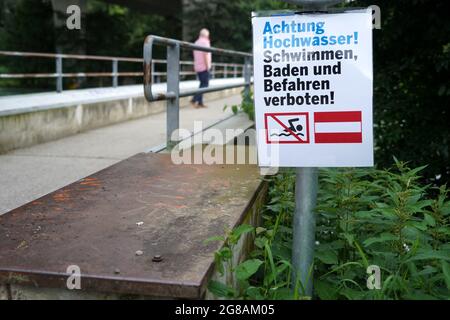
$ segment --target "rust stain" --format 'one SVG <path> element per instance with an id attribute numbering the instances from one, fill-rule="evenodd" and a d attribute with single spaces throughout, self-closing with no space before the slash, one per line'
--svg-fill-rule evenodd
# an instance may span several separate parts
<path id="1" fill-rule="evenodd" d="M 66 202 L 71 200 L 70 191 L 69 189 L 63 189 L 57 192 L 57 193 L 53 195 L 53 200 L 57 202 Z"/>
<path id="2" fill-rule="evenodd" d="M 101 186 L 101 181 L 98 179 L 94 177 L 86 177 L 88 178 L 84 178 L 79 184 L 84 186 L 88 186 L 95 187 Z"/>

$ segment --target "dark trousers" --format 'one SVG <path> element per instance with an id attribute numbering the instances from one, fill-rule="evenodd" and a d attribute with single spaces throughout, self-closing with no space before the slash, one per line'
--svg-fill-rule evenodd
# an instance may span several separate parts
<path id="1" fill-rule="evenodd" d="M 198 72 L 197 75 L 200 82 L 200 84 L 199 88 L 204 88 L 209 86 L 209 73 L 206 69 L 206 71 Z M 199 104 L 203 104 L 203 95 L 199 93 L 195 95 L 194 96 L 192 100 L 193 102 L 197 102 Z"/>

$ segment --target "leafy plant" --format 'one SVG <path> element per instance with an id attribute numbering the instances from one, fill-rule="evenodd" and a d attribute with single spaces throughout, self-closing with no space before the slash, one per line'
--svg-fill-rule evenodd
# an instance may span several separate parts
<path id="1" fill-rule="evenodd" d="M 411 169 L 404 163 L 396 161 L 395 170 L 369 170 L 363 169 L 323 170 L 321 177 L 321 187 L 317 209 L 318 217 L 317 237 L 319 244 L 316 249 L 316 277 L 315 286 L 317 295 L 324 299 L 447 299 L 450 293 L 445 274 L 447 262 L 450 258 L 450 231 L 449 226 L 450 202 L 446 200 L 448 191 L 444 186 L 440 188 L 438 197 L 434 199 L 427 197 L 431 186 L 419 184 L 419 174 L 425 167 Z M 365 284 L 367 277 L 366 269 L 370 265 L 377 265 L 382 269 L 383 285 L 380 290 L 368 290 Z"/>
<path id="2" fill-rule="evenodd" d="M 388 170 L 366 169 L 323 169 L 320 174 L 320 189 L 318 197 L 316 245 L 314 271 L 314 298 L 325 299 L 448 299 L 450 295 L 450 219 L 450 202 L 448 198 L 448 190 L 444 185 L 437 189 L 428 185 L 421 185 L 420 173 L 426 167 L 409 168 L 408 164 L 395 160 L 395 166 Z M 298 294 L 299 283 L 293 284 L 291 279 L 292 217 L 294 209 L 294 188 L 295 174 L 290 170 L 285 170 L 270 179 L 269 200 L 263 216 L 264 224 L 254 230 L 254 250 L 250 253 L 249 258 L 232 271 L 240 282 L 242 288 L 234 291 L 233 296 L 245 299 L 297 299 L 308 298 Z M 381 289 L 369 290 L 367 286 L 367 268 L 372 265 L 379 266 L 381 273 Z"/>
<path id="3" fill-rule="evenodd" d="M 247 96 L 245 89 L 241 92 L 242 100 L 242 101 L 240 105 L 232 105 L 231 108 L 233 114 L 236 114 L 241 110 L 247 114 L 250 120 L 254 121 L 255 117 L 254 105 L 253 100 L 253 92 L 250 90 L 249 94 Z M 228 107 L 228 105 L 225 105 L 223 109 L 225 111 Z"/>

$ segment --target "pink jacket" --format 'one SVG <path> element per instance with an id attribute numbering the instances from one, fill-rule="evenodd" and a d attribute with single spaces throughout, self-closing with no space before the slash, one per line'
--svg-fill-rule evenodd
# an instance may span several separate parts
<path id="1" fill-rule="evenodd" d="M 195 72 L 201 72 L 209 70 L 211 67 L 211 59 L 212 61 L 211 53 L 202 51 L 195 50 L 193 51 L 194 61 L 194 68 Z M 200 46 L 209 47 L 210 47 L 210 41 L 208 38 L 204 37 L 200 37 L 196 40 L 195 44 Z"/>

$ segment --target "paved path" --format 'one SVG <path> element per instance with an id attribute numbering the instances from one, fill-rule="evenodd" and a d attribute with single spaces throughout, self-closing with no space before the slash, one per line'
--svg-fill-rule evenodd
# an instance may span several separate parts
<path id="1" fill-rule="evenodd" d="M 55 141 L 17 150 L 0 156 L 0 215 L 6 212 L 77 180 L 100 170 L 121 160 L 165 142 L 165 113 L 160 113 L 143 118 L 89 131 Z M 191 107 L 182 108 L 180 114 L 181 127 L 192 131 L 196 120 L 202 120 L 204 128 L 231 115 L 230 107 L 223 112 L 224 105 L 240 104 L 241 98 L 238 94 L 227 98 L 209 102 L 207 109 L 195 109 Z"/>

